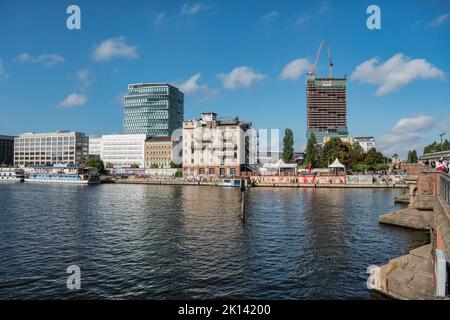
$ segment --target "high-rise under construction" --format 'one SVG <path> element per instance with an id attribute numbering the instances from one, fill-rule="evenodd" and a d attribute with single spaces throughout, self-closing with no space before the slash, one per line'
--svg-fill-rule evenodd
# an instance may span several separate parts
<path id="1" fill-rule="evenodd" d="M 315 62 L 311 69 L 310 73 L 307 77 L 306 82 L 307 108 L 307 138 L 314 132 L 318 144 L 321 145 L 325 137 L 331 137 L 335 136 L 342 137 L 348 137 L 347 119 L 346 88 L 346 78 L 333 78 L 332 71 L 333 64 L 331 60 L 330 48 L 328 44 L 330 71 L 330 77 L 317 77 L 315 73 L 318 58 L 323 45 L 322 41 Z"/>

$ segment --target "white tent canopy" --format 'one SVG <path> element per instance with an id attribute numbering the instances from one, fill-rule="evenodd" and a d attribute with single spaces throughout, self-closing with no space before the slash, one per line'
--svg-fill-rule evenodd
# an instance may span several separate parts
<path id="1" fill-rule="evenodd" d="M 338 158 L 336 158 L 334 162 L 330 165 L 327 167 L 332 168 L 341 168 L 345 169 L 345 165 L 344 165 L 340 162 Z"/>
<path id="2" fill-rule="evenodd" d="M 271 169 L 290 168 L 296 168 L 296 164 L 295 163 L 291 164 L 286 164 L 281 158 L 280 160 L 274 163 L 265 163 L 263 166 L 264 168 Z"/>

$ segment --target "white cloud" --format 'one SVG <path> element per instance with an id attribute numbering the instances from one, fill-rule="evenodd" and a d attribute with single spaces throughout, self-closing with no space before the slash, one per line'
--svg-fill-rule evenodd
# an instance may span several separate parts
<path id="1" fill-rule="evenodd" d="M 383 95 L 393 92 L 414 81 L 420 79 L 438 79 L 445 80 L 446 78 L 444 72 L 428 62 L 424 59 L 412 59 L 401 53 L 397 53 L 388 60 L 382 63 L 376 58 L 370 59 L 357 66 L 351 77 L 352 80 L 358 80 L 364 83 L 376 84 L 378 87 L 375 94 L 378 95 Z"/>
<path id="2" fill-rule="evenodd" d="M 54 53 L 48 54 L 44 54 L 37 56 L 33 56 L 28 53 L 22 53 L 17 57 L 17 61 L 21 63 L 25 63 L 42 64 L 47 67 L 50 67 L 56 65 L 56 64 L 64 62 L 66 60 L 61 56 L 59 55 Z"/>
<path id="3" fill-rule="evenodd" d="M 60 108 L 69 108 L 77 106 L 81 106 L 85 104 L 87 100 L 87 98 L 84 94 L 72 93 L 73 94 L 69 94 L 64 100 L 59 103 L 57 107 Z"/>
<path id="4" fill-rule="evenodd" d="M 320 13 L 323 13 L 327 12 L 331 9 L 330 6 L 330 2 L 328 1 L 321 1 L 317 10 L 319 14 Z"/>
<path id="5" fill-rule="evenodd" d="M 294 22 L 293 26 L 296 27 L 300 28 L 301 27 L 307 22 L 311 19 L 310 16 L 305 14 L 306 15 L 301 15 L 296 18 Z"/>
<path id="6" fill-rule="evenodd" d="M 268 13 L 263 16 L 262 16 L 260 20 L 264 22 L 264 21 L 268 21 L 271 20 L 276 17 L 280 15 L 279 14 L 277 11 L 272 11 Z"/>
<path id="7" fill-rule="evenodd" d="M 432 116 L 421 115 L 413 117 L 405 118 L 400 119 L 396 124 L 392 130 L 393 133 L 402 134 L 402 133 L 413 132 L 421 131 L 429 129 L 434 126 L 435 120 Z"/>
<path id="8" fill-rule="evenodd" d="M 280 79 L 285 80 L 287 79 L 294 80 L 298 79 L 309 70 L 311 65 L 310 64 L 308 60 L 303 58 L 301 59 L 297 59 L 292 61 L 284 67 L 279 77 Z"/>
<path id="9" fill-rule="evenodd" d="M 242 67 L 237 67 L 233 69 L 230 73 L 226 74 L 221 73 L 217 76 L 222 82 L 224 87 L 228 89 L 248 88 L 255 84 L 264 80 L 268 77 L 260 73 L 255 72 L 250 68 L 246 66 L 240 66 Z"/>
<path id="10" fill-rule="evenodd" d="M 5 67 L 4 67 L 2 58 L 0 58 L 0 80 L 7 80 L 9 78 L 9 74 L 6 71 Z"/>
<path id="11" fill-rule="evenodd" d="M 439 27 L 443 25 L 449 20 L 450 16 L 450 12 L 445 13 L 437 17 L 431 21 L 429 22 L 429 26 L 434 27 Z"/>
<path id="12" fill-rule="evenodd" d="M 97 62 L 107 62 L 115 58 L 135 59 L 138 58 L 137 47 L 126 44 L 125 37 L 121 36 L 121 37 L 110 38 L 103 41 L 96 46 L 92 54 L 92 59 Z"/>
<path id="13" fill-rule="evenodd" d="M 205 87 L 198 84 L 198 81 L 201 76 L 201 73 L 197 73 L 192 76 L 186 81 L 177 86 L 183 93 L 188 94 L 194 93 L 201 89 Z"/>
<path id="14" fill-rule="evenodd" d="M 391 130 L 389 130 L 389 133 L 381 137 L 378 143 L 381 150 L 387 155 L 395 153 L 402 154 L 404 155 L 409 150 L 415 149 L 420 153 L 427 142 L 425 138 L 426 133 L 435 127 L 436 121 L 434 117 L 426 115 L 420 115 L 416 116 L 401 118 Z"/>
<path id="15" fill-rule="evenodd" d="M 76 73 L 78 80 L 86 87 L 90 86 L 93 82 L 94 79 L 90 71 L 86 69 L 81 69 L 76 72 Z"/>
<path id="16" fill-rule="evenodd" d="M 153 23 L 154 25 L 158 25 L 162 24 L 165 20 L 166 16 L 166 13 L 165 12 L 161 12 L 157 14 L 156 14 L 154 18 L 153 19 Z"/>
<path id="17" fill-rule="evenodd" d="M 200 85 L 199 80 L 201 76 L 201 72 L 196 74 L 192 75 L 189 79 L 182 83 L 177 85 L 181 92 L 188 95 L 193 94 L 200 94 L 202 98 L 202 100 L 209 100 L 215 98 L 219 93 L 217 89 L 209 89 L 207 85 L 205 84 L 201 84 Z"/>
<path id="18" fill-rule="evenodd" d="M 208 8 L 205 4 L 201 3 L 190 4 L 186 3 L 184 4 L 183 4 L 180 11 L 180 15 L 194 15 L 202 11 L 204 11 L 208 9 Z"/>

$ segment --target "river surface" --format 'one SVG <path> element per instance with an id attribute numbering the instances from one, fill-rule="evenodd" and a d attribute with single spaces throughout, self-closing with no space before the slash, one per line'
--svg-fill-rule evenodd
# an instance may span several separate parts
<path id="1" fill-rule="evenodd" d="M 89 186 L 38 184 L 0 184 L 0 299 L 201 299 L 205 298 L 254 299 L 371 299 L 380 297 L 370 292 L 366 286 L 366 270 L 369 265 L 386 263 L 391 259 L 427 242 L 427 233 L 380 225 L 377 216 L 404 207 L 394 204 L 394 197 L 403 191 L 388 189 L 321 189 L 253 188 L 246 193 L 247 219 L 243 224 L 239 217 L 239 191 L 231 188 L 188 186 L 108 185 Z M 81 290 L 68 290 L 66 284 L 69 275 L 66 271 L 71 264 L 81 268 Z"/>

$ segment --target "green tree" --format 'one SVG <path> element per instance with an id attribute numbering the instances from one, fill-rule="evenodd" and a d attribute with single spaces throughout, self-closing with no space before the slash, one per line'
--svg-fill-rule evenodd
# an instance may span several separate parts
<path id="1" fill-rule="evenodd" d="M 358 142 L 355 142 L 351 147 L 348 157 L 348 168 L 353 169 L 354 169 L 357 164 L 363 163 L 366 155 L 363 149 Z M 363 171 L 365 170 L 361 170 L 359 171 Z"/>
<path id="2" fill-rule="evenodd" d="M 376 170 L 376 165 L 378 164 L 382 164 L 386 163 L 386 159 L 382 153 L 375 150 L 377 149 L 374 148 L 372 148 L 367 152 L 364 163 L 367 165 L 370 170 Z"/>
<path id="3" fill-rule="evenodd" d="M 450 150 L 450 143 L 447 139 L 443 142 L 442 147 L 442 151 L 446 151 Z"/>
<path id="4" fill-rule="evenodd" d="M 416 150 L 412 150 L 411 153 L 411 163 L 417 163 L 418 161 L 418 156 Z"/>
<path id="5" fill-rule="evenodd" d="M 180 164 L 178 164 L 174 163 L 176 162 L 170 161 L 169 165 L 171 169 L 172 168 L 181 168 L 182 166 L 181 162 Z"/>
<path id="6" fill-rule="evenodd" d="M 103 161 L 98 157 L 94 157 L 89 159 L 88 159 L 85 164 L 88 167 L 92 167 L 96 168 L 99 173 L 103 173 L 105 168 Z"/>
<path id="7" fill-rule="evenodd" d="M 115 166 L 113 164 L 108 162 L 108 163 L 105 164 L 105 167 L 108 168 L 112 168 Z"/>
<path id="8" fill-rule="evenodd" d="M 364 172 L 368 170 L 369 169 L 367 165 L 363 163 L 358 163 L 354 165 L 353 169 L 356 171 L 360 172 Z"/>
<path id="9" fill-rule="evenodd" d="M 292 162 L 294 155 L 294 147 L 293 149 L 294 141 L 294 137 L 293 132 L 291 129 L 287 128 L 286 130 L 285 128 L 285 132 L 283 140 L 283 152 L 282 156 L 284 163 L 288 163 Z"/>
<path id="10" fill-rule="evenodd" d="M 132 165 L 131 163 L 131 168 L 137 169 L 138 167 L 139 169 L 139 164 L 133 163 Z"/>
<path id="11" fill-rule="evenodd" d="M 319 156 L 318 147 L 315 135 L 314 133 L 311 133 L 309 138 L 308 139 L 307 145 L 305 153 L 305 161 L 304 159 L 305 166 L 309 166 L 310 162 L 311 163 L 311 167 L 317 167 L 319 163 Z"/>
<path id="12" fill-rule="evenodd" d="M 345 143 L 338 137 L 332 137 L 328 142 L 324 144 L 320 157 L 320 167 L 326 167 L 330 164 L 337 158 L 345 165 L 348 167 L 350 156 L 351 146 L 349 143 Z"/>

